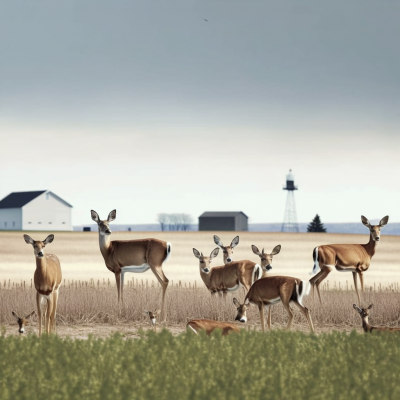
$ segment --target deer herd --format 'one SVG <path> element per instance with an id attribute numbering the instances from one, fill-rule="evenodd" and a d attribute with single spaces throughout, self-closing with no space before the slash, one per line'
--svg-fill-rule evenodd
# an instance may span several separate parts
<path id="1" fill-rule="evenodd" d="M 357 275 L 363 292 L 363 273 L 367 271 L 380 239 L 381 228 L 388 223 L 388 216 L 381 219 L 378 225 L 371 225 L 366 217 L 361 216 L 361 221 L 370 231 L 370 238 L 368 244 L 335 244 L 318 246 L 313 251 L 314 266 L 311 275 L 315 275 L 308 281 L 288 276 L 269 276 L 268 273 L 272 268 L 273 257 L 281 252 L 281 245 L 275 246 L 270 253 L 258 249 L 255 245 L 251 246 L 252 252 L 260 258 L 259 264 L 248 260 L 233 261 L 233 250 L 239 243 L 239 236 L 235 237 L 229 246 L 224 246 L 220 238 L 214 234 L 214 241 L 217 246 L 208 257 L 194 247 L 193 254 L 199 261 L 199 270 L 201 278 L 213 297 L 217 293 L 226 301 L 227 292 L 234 292 L 242 288 L 246 294 L 242 303 L 233 297 L 233 302 L 238 311 L 235 320 L 245 324 L 247 320 L 247 309 L 253 305 L 258 307 L 262 331 L 265 332 L 265 309 L 268 309 L 267 327 L 271 330 L 271 306 L 281 302 L 289 317 L 286 329 L 290 329 L 294 315 L 289 303 L 294 303 L 306 318 L 311 332 L 315 332 L 310 310 L 303 305 L 303 300 L 313 288 L 313 299 L 316 288 L 320 304 L 322 301 L 319 286 L 334 268 L 342 272 L 352 272 L 358 303 L 361 304 L 357 283 Z M 169 281 L 163 271 L 163 265 L 171 253 L 171 244 L 155 238 L 132 240 L 111 240 L 110 222 L 116 219 L 116 210 L 111 211 L 106 220 L 101 220 L 97 212 L 91 210 L 91 217 L 98 224 L 99 246 L 106 266 L 115 276 L 119 304 L 123 302 L 124 273 L 129 272 L 141 273 L 151 269 L 162 287 L 161 309 L 154 311 L 145 311 L 154 330 L 156 329 L 156 316 L 161 315 L 162 322 L 166 322 L 165 296 Z M 56 255 L 45 252 L 44 248 L 54 240 L 54 235 L 50 235 L 42 241 L 36 240 L 25 234 L 24 241 L 33 247 L 36 265 L 34 279 L 39 327 L 39 337 L 42 332 L 42 320 L 44 319 L 44 329 L 47 334 L 56 332 L 56 312 L 62 276 L 60 261 Z M 237 324 L 206 319 L 197 319 L 187 322 L 187 329 L 196 333 L 202 330 L 209 334 L 216 329 L 220 329 L 223 335 L 240 331 Z M 373 305 L 363 309 L 354 304 L 354 308 L 361 316 L 364 332 L 381 331 L 400 331 L 400 328 L 375 327 L 368 324 L 369 311 Z M 23 333 L 26 325 L 35 311 L 21 319 L 13 310 L 12 314 L 19 324 L 19 333 Z M 223 265 L 211 267 L 211 262 L 219 253 L 221 248 L 223 253 Z"/>

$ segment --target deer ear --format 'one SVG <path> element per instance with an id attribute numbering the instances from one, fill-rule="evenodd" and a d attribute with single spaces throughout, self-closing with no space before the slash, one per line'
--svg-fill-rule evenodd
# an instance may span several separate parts
<path id="1" fill-rule="evenodd" d="M 29 319 L 31 316 L 35 314 L 35 311 L 32 312 L 25 317 L 25 319 Z"/>
<path id="2" fill-rule="evenodd" d="M 366 216 L 361 215 L 361 220 L 363 224 L 369 228 L 371 227 L 369 220 L 365 217 Z"/>
<path id="3" fill-rule="evenodd" d="M 360 313 L 363 311 L 355 304 L 353 304 L 353 308 L 358 312 Z"/>
<path id="4" fill-rule="evenodd" d="M 201 255 L 199 251 L 197 249 L 193 248 L 193 253 L 195 257 L 199 259 Z"/>
<path id="5" fill-rule="evenodd" d="M 221 247 L 223 247 L 223 244 L 220 239 L 217 235 L 214 235 L 214 240 L 215 244 Z"/>
<path id="6" fill-rule="evenodd" d="M 251 246 L 251 247 L 254 254 L 255 254 L 261 257 L 262 256 L 258 248 L 254 245 Z"/>
<path id="7" fill-rule="evenodd" d="M 246 298 L 244 303 L 246 306 L 250 306 L 250 302 L 248 298 Z"/>
<path id="8" fill-rule="evenodd" d="M 236 236 L 232 241 L 230 247 L 231 245 L 231 249 L 232 248 L 236 247 L 239 243 L 239 236 Z"/>
<path id="9" fill-rule="evenodd" d="M 48 236 L 43 242 L 46 244 L 53 242 L 54 238 L 54 235 L 52 234 L 50 235 L 48 235 Z"/>
<path id="10" fill-rule="evenodd" d="M 14 316 L 17 321 L 20 319 L 17 314 L 13 311 L 12 312 L 13 317 Z"/>
<path id="11" fill-rule="evenodd" d="M 368 309 L 372 309 L 373 308 L 373 304 L 370 304 L 368 308 Z"/>
<path id="12" fill-rule="evenodd" d="M 92 220 L 93 220 L 97 223 L 101 222 L 100 221 L 100 220 L 99 216 L 97 212 L 93 210 L 91 210 L 91 216 Z"/>
<path id="13" fill-rule="evenodd" d="M 107 221 L 110 222 L 116 219 L 116 209 L 115 209 L 111 211 L 108 216 Z"/>
<path id="14" fill-rule="evenodd" d="M 23 236 L 26 243 L 29 244 L 33 245 L 34 241 L 29 235 L 25 234 Z"/>
<path id="15" fill-rule="evenodd" d="M 271 255 L 275 255 L 279 253 L 281 250 L 281 245 L 277 245 L 277 247 L 276 245 L 272 251 Z"/>
<path id="16" fill-rule="evenodd" d="M 380 227 L 384 226 L 388 223 L 389 217 L 390 216 L 386 216 L 384 217 L 380 220 L 379 225 Z"/>
<path id="17" fill-rule="evenodd" d="M 237 308 L 241 306 L 240 305 L 239 301 L 235 298 L 233 298 L 233 302 L 234 304 Z"/>
<path id="18" fill-rule="evenodd" d="M 211 253 L 210 255 L 210 259 L 211 259 L 215 258 L 218 254 L 220 249 L 219 248 L 215 248 Z"/>
<path id="19" fill-rule="evenodd" d="M 149 315 L 149 311 L 144 311 L 143 314 L 145 315 Z"/>

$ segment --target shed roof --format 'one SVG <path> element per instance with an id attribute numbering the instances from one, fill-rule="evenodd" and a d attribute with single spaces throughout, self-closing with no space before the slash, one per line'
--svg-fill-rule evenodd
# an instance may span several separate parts
<path id="1" fill-rule="evenodd" d="M 235 217 L 240 214 L 242 214 L 247 218 L 249 217 L 241 211 L 237 211 L 227 212 L 219 211 L 217 212 L 205 212 L 198 218 L 205 217 Z"/>
<path id="2" fill-rule="evenodd" d="M 69 203 L 62 199 L 58 196 L 51 192 L 46 190 L 42 190 L 40 191 L 18 192 L 13 192 L 11 193 L 0 201 L 0 209 L 15 208 L 20 208 L 24 206 L 42 194 L 46 192 L 52 193 L 55 197 L 67 205 L 67 206 L 72 207 Z"/>

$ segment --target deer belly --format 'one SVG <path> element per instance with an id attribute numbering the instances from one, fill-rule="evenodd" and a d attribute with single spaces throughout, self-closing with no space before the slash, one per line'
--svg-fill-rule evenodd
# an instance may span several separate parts
<path id="1" fill-rule="evenodd" d="M 278 298 L 268 300 L 266 301 L 267 303 L 272 305 L 277 303 L 281 301 L 281 298 L 280 297 L 276 297 Z"/>
<path id="2" fill-rule="evenodd" d="M 337 265 L 335 266 L 337 271 L 342 272 L 354 272 L 356 271 L 356 267 L 352 266 L 343 266 Z"/>
<path id="3" fill-rule="evenodd" d="M 144 263 L 144 264 L 136 266 L 126 266 L 121 268 L 121 270 L 123 273 L 128 272 L 138 273 L 142 273 L 150 269 L 150 265 L 146 263 Z"/>
<path id="4" fill-rule="evenodd" d="M 239 283 L 234 286 L 230 288 L 227 288 L 227 291 L 231 292 L 236 291 L 240 288 L 241 284 Z"/>

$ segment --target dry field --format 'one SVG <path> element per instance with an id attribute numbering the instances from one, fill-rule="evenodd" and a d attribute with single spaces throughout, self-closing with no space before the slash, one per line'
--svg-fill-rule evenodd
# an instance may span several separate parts
<path id="1" fill-rule="evenodd" d="M 56 253 L 60 257 L 64 278 L 58 309 L 58 332 L 61 336 L 86 337 L 90 334 L 103 337 L 112 332 L 120 332 L 127 336 L 135 337 L 139 328 L 148 329 L 150 324 L 142 312 L 157 309 L 160 304 L 161 290 L 151 271 L 141 274 L 130 274 L 126 276 L 125 304 L 120 310 L 117 305 L 114 277 L 105 267 L 98 248 L 98 233 L 68 232 L 56 232 L 54 242 L 46 247 L 46 251 Z M 233 320 L 236 314 L 231 297 L 245 298 L 242 290 L 233 295 L 229 295 L 226 305 L 217 297 L 213 300 L 199 277 L 198 262 L 192 252 L 193 246 L 207 255 L 215 248 L 211 232 L 160 232 L 154 233 L 114 232 L 112 239 L 124 239 L 154 236 L 172 242 L 172 254 L 164 268 L 170 284 L 167 294 L 168 329 L 178 333 L 185 329 L 186 321 L 191 318 L 210 318 L 220 320 Z M 11 315 L 11 309 L 23 315 L 35 309 L 35 290 L 31 287 L 35 263 L 32 247 L 25 244 L 21 232 L 1 232 L 0 265 L 0 323 L 6 326 L 7 333 L 17 334 L 17 326 Z M 262 233 L 240 233 L 240 243 L 234 253 L 235 259 L 250 259 L 256 262 L 258 257 L 251 252 L 250 245 L 254 244 L 269 251 L 277 244 L 282 244 L 281 253 L 274 257 L 273 273 L 308 279 L 313 265 L 312 250 L 317 245 L 329 243 L 365 243 L 368 239 L 368 232 L 364 235 L 263 233 Z M 371 324 L 399 326 L 400 275 L 396 260 L 399 246 L 400 236 L 385 236 L 384 232 L 370 269 L 365 273 L 366 290 L 363 299 L 363 305 L 374 303 L 371 319 Z M 351 306 L 357 301 L 352 285 L 352 274 L 333 271 L 323 288 L 324 305 L 320 306 L 310 295 L 305 301 L 305 305 L 311 309 L 317 332 L 336 329 L 349 331 L 355 328 L 361 331 L 361 319 Z M 288 317 L 280 304 L 273 307 L 273 329 L 284 328 Z M 296 307 L 293 329 L 308 331 L 308 325 Z M 253 306 L 248 323 L 242 328 L 259 329 L 260 324 L 257 310 Z M 224 244 L 230 243 L 234 233 L 218 232 Z M 33 239 L 44 239 L 48 232 L 31 232 Z M 34 316 L 30 330 L 37 333 L 37 322 Z M 222 264 L 222 253 L 213 265 Z"/>

